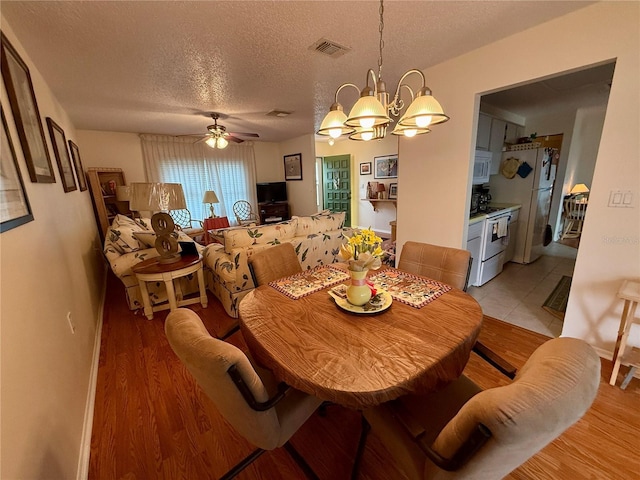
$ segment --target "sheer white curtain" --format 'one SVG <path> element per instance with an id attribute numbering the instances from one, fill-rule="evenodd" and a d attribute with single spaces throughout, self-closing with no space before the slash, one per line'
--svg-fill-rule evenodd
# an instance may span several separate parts
<path id="1" fill-rule="evenodd" d="M 249 142 L 238 145 L 230 143 L 226 149 L 212 149 L 203 142 L 194 143 L 194 139 L 160 135 L 140 135 L 147 179 L 152 182 L 180 183 L 183 187 L 188 208 L 194 219 L 203 219 L 209 216 L 209 205 L 201 203 L 206 190 L 214 190 L 220 203 L 213 206 L 217 215 L 228 216 L 230 222 L 236 222 L 231 208 L 237 200 L 248 200 L 256 209 L 257 203 L 255 188 L 256 181 L 255 168 L 255 159 L 253 145 Z"/>

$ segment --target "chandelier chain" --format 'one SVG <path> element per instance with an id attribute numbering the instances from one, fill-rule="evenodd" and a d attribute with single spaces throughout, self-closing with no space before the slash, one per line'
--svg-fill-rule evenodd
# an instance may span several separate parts
<path id="1" fill-rule="evenodd" d="M 379 29 L 380 38 L 379 43 L 379 48 L 378 71 L 378 78 L 381 79 L 382 67 L 382 54 L 384 46 L 383 36 L 384 22 L 383 16 L 384 10 L 383 0 L 381 0 L 380 3 L 379 14 L 380 18 Z"/>

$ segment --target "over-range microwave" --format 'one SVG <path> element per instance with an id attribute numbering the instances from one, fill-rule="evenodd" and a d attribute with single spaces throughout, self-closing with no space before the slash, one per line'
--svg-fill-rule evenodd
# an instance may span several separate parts
<path id="1" fill-rule="evenodd" d="M 491 169 L 492 153 L 488 151 L 476 150 L 475 155 L 474 161 L 473 178 L 473 184 L 476 185 L 487 183 L 489 182 Z"/>

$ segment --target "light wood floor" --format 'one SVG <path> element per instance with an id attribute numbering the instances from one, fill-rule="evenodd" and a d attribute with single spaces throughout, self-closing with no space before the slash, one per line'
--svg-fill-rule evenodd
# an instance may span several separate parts
<path id="1" fill-rule="evenodd" d="M 182 366 L 165 339 L 162 325 L 167 312 L 158 312 L 152 321 L 127 309 L 122 284 L 110 274 L 102 335 L 90 462 L 89 479 L 164 480 L 216 479 L 254 449 L 228 426 Z M 634 379 L 625 392 L 608 384 L 612 362 L 603 360 L 601 387 L 595 403 L 583 418 L 555 441 L 510 475 L 509 479 L 596 479 L 625 480 L 638 477 L 640 470 L 640 381 Z M 322 480 L 348 480 L 360 430 L 360 418 L 357 412 L 336 406 L 329 409 L 325 418 L 315 414 L 292 438 L 292 442 Z M 517 366 L 521 366 L 536 347 L 545 341 L 547 337 L 486 317 L 480 338 Z M 304 479 L 302 471 L 283 449 L 266 453 L 239 475 L 238 479 Z M 405 479 L 375 435 L 370 435 L 363 461 L 360 478 L 364 480 Z M 473 354 L 465 373 L 484 388 L 505 384 L 506 380 Z M 218 301 L 210 294 L 210 303 L 207 309 L 193 305 L 212 334 L 227 328 L 229 320 Z M 231 341 L 244 349 L 241 335 L 235 334 Z"/>

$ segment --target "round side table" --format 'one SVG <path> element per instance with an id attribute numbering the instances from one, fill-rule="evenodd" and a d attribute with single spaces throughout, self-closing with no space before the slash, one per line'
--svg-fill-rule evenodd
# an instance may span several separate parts
<path id="1" fill-rule="evenodd" d="M 194 304 L 199 302 L 205 309 L 208 302 L 204 280 L 202 257 L 201 255 L 183 255 L 179 261 L 168 264 L 160 264 L 157 257 L 145 260 L 131 268 L 138 280 L 143 301 L 145 315 L 149 319 L 153 319 L 153 312 L 169 309 L 172 311 L 182 306 Z M 177 300 L 173 280 L 185 276 L 195 272 L 197 274 L 199 289 L 199 297 Z M 168 302 L 154 306 L 152 306 L 150 300 L 146 283 L 163 281 L 166 287 Z"/>

